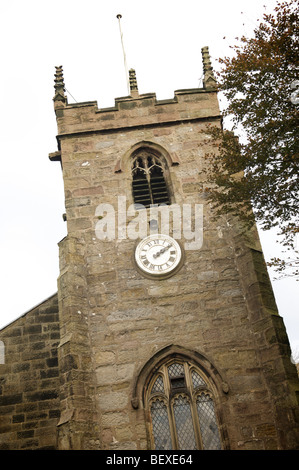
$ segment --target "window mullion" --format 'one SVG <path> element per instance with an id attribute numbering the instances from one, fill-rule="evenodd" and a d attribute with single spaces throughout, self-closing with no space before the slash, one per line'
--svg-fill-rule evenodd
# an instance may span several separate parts
<path id="1" fill-rule="evenodd" d="M 174 413 L 173 408 L 173 399 L 171 398 L 170 397 L 168 403 L 169 419 L 171 435 L 173 446 L 173 450 L 178 450 L 179 448 L 178 438 L 177 434 L 177 430 L 176 426 Z"/>
<path id="2" fill-rule="evenodd" d="M 145 154 L 143 157 L 144 166 L 145 170 L 146 178 L 148 185 L 149 194 L 151 203 L 152 204 L 154 203 L 153 198 L 151 187 L 151 181 L 150 170 L 148 164 L 147 156 Z"/>
<path id="3" fill-rule="evenodd" d="M 190 404 L 191 408 L 191 412 L 193 421 L 194 431 L 197 448 L 198 450 L 203 449 L 204 449 L 201 437 L 200 427 L 198 417 L 196 403 L 196 395 L 192 394 L 192 399 Z"/>
<path id="4" fill-rule="evenodd" d="M 186 380 L 187 386 L 190 391 L 190 404 L 193 423 L 195 437 L 197 448 L 198 449 L 203 449 L 203 445 L 202 443 L 199 422 L 197 413 L 196 402 L 196 395 L 193 389 L 192 375 L 191 366 L 189 363 L 185 363 L 185 368 Z"/>
<path id="5" fill-rule="evenodd" d="M 173 450 L 177 450 L 179 448 L 178 445 L 178 440 L 176 430 L 175 421 L 171 400 L 172 402 L 171 395 L 171 387 L 167 368 L 164 364 L 163 367 L 163 371 L 165 388 L 165 392 L 168 397 L 168 407 L 167 405 L 169 421 L 171 437 L 172 441 Z"/>
<path id="6" fill-rule="evenodd" d="M 154 200 L 152 192 L 151 183 L 151 177 L 149 171 L 146 175 L 149 189 L 149 193 L 151 202 L 151 204 L 154 204 Z"/>

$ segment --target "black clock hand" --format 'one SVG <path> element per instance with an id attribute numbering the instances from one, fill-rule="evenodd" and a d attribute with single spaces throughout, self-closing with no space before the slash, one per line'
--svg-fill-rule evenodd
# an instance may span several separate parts
<path id="1" fill-rule="evenodd" d="M 161 250 L 152 256 L 155 258 L 157 258 L 158 257 L 166 251 L 173 245 L 171 244 L 168 245 L 168 246 L 161 249 Z"/>

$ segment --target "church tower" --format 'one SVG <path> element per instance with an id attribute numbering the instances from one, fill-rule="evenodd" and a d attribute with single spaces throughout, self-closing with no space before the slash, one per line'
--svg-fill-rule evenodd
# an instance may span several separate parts
<path id="1" fill-rule="evenodd" d="M 238 221 L 227 216 L 215 217 L 208 201 L 207 160 L 204 155 L 212 150 L 204 132 L 209 124 L 222 126 L 216 88 L 208 48 L 202 48 L 204 76 L 203 88 L 175 91 L 173 99 L 157 100 L 155 93 L 139 94 L 135 71 L 130 69 L 130 96 L 115 99 L 115 107 L 100 109 L 97 102 L 67 103 L 62 66 L 56 68 L 54 105 L 58 129 L 58 150 L 49 156 L 52 161 L 60 161 L 64 183 L 67 235 L 60 243 L 60 273 L 58 281 L 60 340 L 58 347 L 60 416 L 57 428 L 59 449 L 159 450 L 184 449 L 298 449 L 298 431 L 295 389 L 298 383 L 282 318 L 278 314 L 256 229 L 246 233 Z"/>

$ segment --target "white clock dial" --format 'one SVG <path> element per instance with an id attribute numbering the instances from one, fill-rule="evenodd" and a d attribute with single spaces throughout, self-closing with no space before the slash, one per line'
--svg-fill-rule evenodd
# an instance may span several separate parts
<path id="1" fill-rule="evenodd" d="M 172 238 L 166 235 L 160 234 L 155 234 L 147 237 L 140 242 L 137 247 L 135 253 L 135 259 L 137 264 L 142 271 L 153 276 L 162 276 L 171 273 L 179 266 L 182 256 L 180 245 Z"/>

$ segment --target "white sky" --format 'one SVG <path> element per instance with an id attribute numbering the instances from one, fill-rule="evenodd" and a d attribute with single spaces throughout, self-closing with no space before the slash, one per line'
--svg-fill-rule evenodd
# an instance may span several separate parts
<path id="1" fill-rule="evenodd" d="M 57 150 L 56 136 L 57 130 L 53 106 L 55 65 L 63 65 L 66 88 L 76 101 L 98 101 L 98 107 L 114 106 L 114 98 L 127 95 L 127 90 L 117 14 L 122 13 L 122 27 L 128 67 L 136 69 L 139 93 L 155 92 L 158 99 L 172 98 L 175 89 L 198 87 L 202 76 L 201 47 L 208 45 L 216 69 L 216 59 L 232 53 L 229 46 L 235 44 L 235 36 L 250 35 L 265 11 L 272 11 L 277 2 L 266 0 L 212 0 L 205 2 L 198 0 L 177 1 L 173 0 L 111 0 L 107 1 L 95 0 L 26 0 L 0 0 L 0 15 L 1 72 L 0 77 L 0 150 L 1 154 L 0 177 L 1 262 L 0 281 L 1 306 L 0 329 L 57 291 L 58 263 L 58 243 L 66 234 L 66 226 L 62 219 L 64 211 L 64 197 L 60 163 L 49 161 L 48 154 Z M 298 305 L 298 283 L 293 279 L 273 282 L 276 299 L 287 329 L 292 348 L 299 350 Z M 279 255 L 279 247 L 275 245 L 275 237 L 267 232 L 263 246 L 266 258 Z M 69 103 L 74 101 L 69 94 Z"/>

